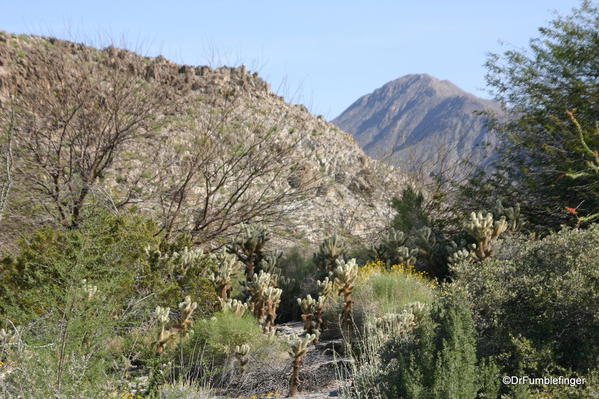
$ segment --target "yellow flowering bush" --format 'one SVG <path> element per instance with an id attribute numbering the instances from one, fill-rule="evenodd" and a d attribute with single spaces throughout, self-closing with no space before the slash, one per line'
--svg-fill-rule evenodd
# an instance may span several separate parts
<path id="1" fill-rule="evenodd" d="M 415 279 L 431 288 L 435 288 L 437 285 L 436 280 L 432 279 L 426 272 L 416 270 L 414 265 L 404 263 L 393 265 L 389 268 L 383 261 L 376 259 L 378 260 L 371 261 L 359 268 L 358 275 L 358 280 L 363 282 L 369 280 L 374 274 L 387 275 L 402 275 L 406 277 Z"/>
<path id="2" fill-rule="evenodd" d="M 366 309 L 370 309 L 380 315 L 399 312 L 404 305 L 413 302 L 431 303 L 434 297 L 434 292 L 437 287 L 436 281 L 423 272 L 416 270 L 412 264 L 397 264 L 390 267 L 380 260 L 376 260 L 367 263 L 359 269 L 355 289 L 354 302 Z"/>

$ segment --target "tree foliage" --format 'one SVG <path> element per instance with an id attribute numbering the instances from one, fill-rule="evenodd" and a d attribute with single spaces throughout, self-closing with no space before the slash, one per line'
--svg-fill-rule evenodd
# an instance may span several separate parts
<path id="1" fill-rule="evenodd" d="M 499 172 L 491 177 L 475 180 L 476 186 L 486 188 L 486 193 L 494 197 L 499 196 L 522 202 L 523 210 L 533 224 L 554 227 L 573 219 L 565 207 L 573 208 L 579 216 L 595 214 L 599 208 L 599 175 L 593 171 L 599 158 L 599 137 L 597 133 L 599 93 L 599 11 L 590 1 L 583 1 L 579 9 L 574 9 L 571 15 L 557 17 L 546 26 L 539 29 L 540 36 L 531 40 L 527 50 L 508 50 L 502 54 L 491 54 L 486 64 L 488 71 L 486 78 L 496 97 L 507 108 L 507 121 L 494 120 L 493 126 L 501 133 L 503 140 L 500 150 Z M 480 197 L 469 196 L 466 201 L 480 201 Z"/>

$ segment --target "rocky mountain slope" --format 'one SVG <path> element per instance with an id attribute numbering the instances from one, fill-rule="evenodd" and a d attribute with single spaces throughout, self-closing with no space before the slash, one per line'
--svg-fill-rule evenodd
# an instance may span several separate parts
<path id="1" fill-rule="evenodd" d="M 314 186 L 303 196 L 283 205 L 288 210 L 275 220 L 264 218 L 265 223 L 272 223 L 290 245 L 300 242 L 313 243 L 335 232 L 350 237 L 366 237 L 380 229 L 389 218 L 388 199 L 400 189 L 403 180 L 396 170 L 365 155 L 352 136 L 319 117 L 312 116 L 304 106 L 287 104 L 283 98 L 272 93 L 268 84 L 243 66 L 234 68 L 178 65 L 162 57 L 151 58 L 113 47 L 98 49 L 52 38 L 10 34 L 0 31 L 0 102 L 7 104 L 10 94 L 19 96 L 19 91 L 46 82 L 43 70 L 36 66 L 36 59 L 50 51 L 73 61 L 74 65 L 92 65 L 96 71 L 118 71 L 152 84 L 167 85 L 180 102 L 179 112 L 191 116 L 178 125 L 165 127 L 151 143 L 141 139 L 128 144 L 126 155 L 143 155 L 151 166 L 135 172 L 143 158 L 135 158 L 135 162 L 124 157 L 118 158 L 102 177 L 96 190 L 109 197 L 111 205 L 135 181 L 135 193 L 144 192 L 135 197 L 135 207 L 154 215 L 164 213 L 164 200 L 170 194 L 171 186 L 186 165 L 180 156 L 190 157 L 189 151 L 180 154 L 175 151 L 184 143 L 194 139 L 195 132 L 208 129 L 207 121 L 215 111 L 214 104 L 224 104 L 233 92 L 235 107 L 229 116 L 230 135 L 213 145 L 215 159 L 204 166 L 205 175 L 213 164 L 224 165 L 226 156 L 235 153 L 235 147 L 254 137 L 257 125 L 275 133 L 260 146 L 266 159 L 277 161 L 275 151 L 290 147 L 291 151 L 283 161 L 293 165 L 293 176 L 273 173 L 248 188 L 248 197 L 259 186 L 275 187 L 282 193 L 306 181 Z M 181 229 L 185 229 L 187 221 L 207 210 L 197 207 L 208 188 L 197 182 L 181 208 Z M 7 213 L 13 215 L 13 222 L 25 218 L 14 200 Z M 237 183 L 232 181 L 224 185 L 223 192 L 234 190 Z M 150 172 L 155 174 L 143 185 L 143 180 Z M 17 183 L 14 196 L 19 194 Z"/>
<path id="2" fill-rule="evenodd" d="M 485 127 L 485 117 L 474 112 L 484 110 L 494 112 L 501 112 L 498 104 L 492 101 L 479 98 L 465 92 L 447 80 L 440 80 L 425 74 L 414 74 L 405 76 L 391 82 L 360 98 L 332 122 L 344 130 L 352 133 L 366 153 L 376 159 L 383 159 L 390 164 L 408 169 L 418 169 L 421 165 L 425 171 L 439 170 L 462 160 L 467 160 L 476 165 L 484 164 L 492 155 L 496 140 Z"/>

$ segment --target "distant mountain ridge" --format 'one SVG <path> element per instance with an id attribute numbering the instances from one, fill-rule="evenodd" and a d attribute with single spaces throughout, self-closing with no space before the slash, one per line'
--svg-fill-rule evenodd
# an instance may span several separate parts
<path id="1" fill-rule="evenodd" d="M 462 160 L 467 160 L 475 165 L 484 165 L 493 157 L 496 138 L 486 127 L 487 117 L 476 112 L 485 110 L 500 114 L 501 110 L 499 104 L 491 100 L 482 99 L 464 91 L 447 80 L 440 80 L 427 74 L 411 74 L 392 81 L 366 95 L 362 96 L 332 122 L 344 130 L 351 133 L 368 155 L 407 170 L 419 168 L 428 171 L 436 171 L 448 164 L 454 164 Z"/>

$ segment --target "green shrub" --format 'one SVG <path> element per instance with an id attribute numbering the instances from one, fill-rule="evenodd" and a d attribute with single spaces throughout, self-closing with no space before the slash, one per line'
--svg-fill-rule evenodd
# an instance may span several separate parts
<path id="1" fill-rule="evenodd" d="M 0 344 L 0 357 L 7 372 L 2 381 L 0 392 L 9 397 L 29 397 L 33 398 L 108 397 L 110 392 L 118 391 L 122 362 L 121 355 L 113 356 L 111 342 L 114 333 L 121 321 L 118 303 L 105 294 L 104 290 L 88 282 L 82 282 L 78 285 L 68 288 L 64 296 L 60 298 L 60 308 L 53 309 L 31 325 L 15 329 L 9 322 L 5 326 L 9 332 L 17 331 L 14 342 L 5 348 Z"/>
<path id="2" fill-rule="evenodd" d="M 231 312 L 218 312 L 208 319 L 203 319 L 195 322 L 192 335 L 182 346 L 182 351 L 186 360 L 192 362 L 201 356 L 222 365 L 226 360 L 231 358 L 237 345 L 249 344 L 252 358 L 264 358 L 280 350 L 276 339 L 263 333 L 261 328 L 257 321 L 251 314 L 247 313 L 240 317 Z"/>
<path id="3" fill-rule="evenodd" d="M 468 399 L 475 399 L 483 386 L 478 376 L 478 370 L 476 350 L 476 333 L 470 310 L 462 297 L 453 293 L 441 297 L 435 304 L 430 315 L 423 318 L 413 334 L 399 334 L 390 340 L 382 351 L 382 361 L 386 366 L 381 372 L 381 380 L 385 396 L 389 398 L 422 399 L 449 399 L 453 398 Z M 485 386 L 486 393 L 497 388 Z M 494 370 L 484 366 L 488 370 Z"/>
<path id="4" fill-rule="evenodd" d="M 217 301 L 214 291 L 204 272 L 213 266 L 211 258 L 200 251 L 191 250 L 191 242 L 186 235 L 170 242 L 162 239 L 154 222 L 139 216 L 127 214 L 112 214 L 105 212 L 88 219 L 77 228 L 65 229 L 46 227 L 39 230 L 20 243 L 19 252 L 0 260 L 0 314 L 19 324 L 26 324 L 55 309 L 59 309 L 68 288 L 78 284 L 85 278 L 102 288 L 107 296 L 126 308 L 144 297 L 145 310 L 137 315 L 142 318 L 157 305 L 175 307 L 182 297 L 189 295 L 199 304 L 198 314 L 209 314 L 215 310 Z"/>
<path id="5" fill-rule="evenodd" d="M 134 291 L 135 276 L 146 260 L 145 247 L 158 242 L 155 237 L 156 227 L 154 223 L 137 216 L 104 214 L 88 220 L 77 229 L 42 228 L 20 243 L 19 253 L 2 259 L 0 263 L 0 313 L 14 322 L 23 325 L 55 309 L 61 309 L 61 304 L 68 289 L 77 285 L 84 279 L 92 281 L 102 289 L 107 297 L 120 301 L 125 304 Z"/>
<path id="6" fill-rule="evenodd" d="M 474 312 L 475 319 L 481 338 L 480 349 L 483 354 L 508 357 L 504 364 L 511 372 L 523 367 L 525 372 L 543 374 L 545 370 L 559 366 L 583 373 L 598 366 L 599 352 L 599 297 L 599 225 L 595 225 L 586 230 L 565 230 L 552 234 L 541 240 L 527 239 L 522 237 L 503 240 L 499 244 L 496 256 L 479 263 L 463 262 L 454 266 L 453 272 L 455 284 L 468 292 Z M 525 348 L 526 356 L 516 356 Z"/>

